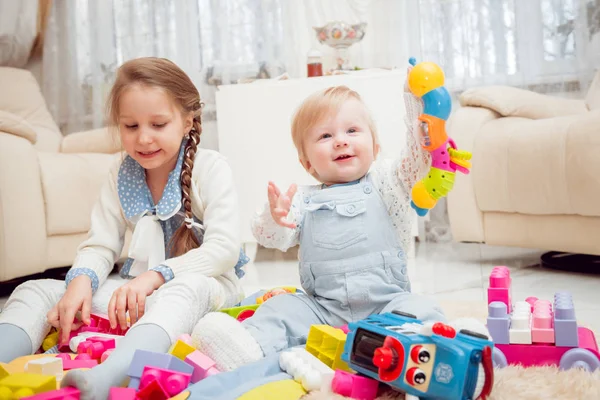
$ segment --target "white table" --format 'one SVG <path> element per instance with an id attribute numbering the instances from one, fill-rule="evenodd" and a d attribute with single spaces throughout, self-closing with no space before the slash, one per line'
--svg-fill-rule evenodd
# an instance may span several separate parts
<path id="1" fill-rule="evenodd" d="M 301 166 L 291 138 L 290 128 L 293 113 L 302 100 L 314 91 L 331 86 L 346 85 L 360 94 L 372 114 L 378 129 L 383 157 L 398 157 L 405 143 L 406 128 L 403 120 L 405 113 L 403 90 L 406 74 L 405 70 L 374 70 L 353 72 L 353 74 L 299 79 L 257 81 L 253 83 L 220 86 L 216 94 L 219 151 L 227 158 L 233 170 L 234 178 L 241 205 L 241 237 L 245 244 L 256 243 L 250 229 L 250 221 L 253 215 L 267 201 L 267 185 L 269 180 L 273 181 L 284 190 L 291 184 L 313 184 L 317 182 Z M 414 237 L 418 235 L 418 221 L 413 228 Z"/>

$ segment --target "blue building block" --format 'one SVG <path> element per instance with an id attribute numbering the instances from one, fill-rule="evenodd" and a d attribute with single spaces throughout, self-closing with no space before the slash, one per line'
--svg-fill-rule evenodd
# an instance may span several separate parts
<path id="1" fill-rule="evenodd" d="M 507 312 L 507 307 L 505 303 L 497 301 L 493 301 L 488 306 L 488 310 L 487 327 L 495 344 L 509 344 L 509 338 L 510 318 Z"/>
<path id="2" fill-rule="evenodd" d="M 192 374 L 193 372 L 193 367 L 185 362 L 170 354 L 162 353 L 158 353 L 142 350 L 136 350 L 133 358 L 128 370 L 128 375 L 131 379 L 128 387 L 131 388 L 138 389 L 143 370 L 145 366 L 152 366 L 173 371 Z"/>
<path id="3" fill-rule="evenodd" d="M 554 319 L 555 345 L 561 347 L 578 347 L 578 330 L 572 296 L 569 292 L 557 292 L 554 296 Z"/>

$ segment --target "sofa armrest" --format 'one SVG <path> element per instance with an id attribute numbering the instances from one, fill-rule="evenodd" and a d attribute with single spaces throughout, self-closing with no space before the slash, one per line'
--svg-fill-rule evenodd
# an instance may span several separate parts
<path id="1" fill-rule="evenodd" d="M 467 90 L 458 97 L 462 106 L 482 107 L 490 109 L 506 117 L 510 116 L 537 119 L 549 118 L 583 113 L 589 111 L 584 101 L 541 94 L 518 88 L 506 86 L 487 86 Z"/>
<path id="2" fill-rule="evenodd" d="M 37 151 L 30 142 L 14 135 L 0 133 L 0 282 L 40 272 L 40 266 L 46 265 L 47 250 L 45 209 Z"/>
<path id="3" fill-rule="evenodd" d="M 6 111 L 0 110 L 0 131 L 4 132 L 21 137 L 27 140 L 32 144 L 35 144 L 37 141 L 37 135 L 33 127 L 26 120 L 19 116 L 15 114 Z"/>
<path id="4" fill-rule="evenodd" d="M 74 133 L 67 135 L 62 139 L 61 148 L 61 153 L 96 153 L 113 154 L 122 151 L 121 146 L 117 136 L 113 135 L 108 127 Z"/>
<path id="5" fill-rule="evenodd" d="M 457 174 L 454 186 L 447 196 L 447 209 L 451 229 L 454 240 L 470 242 L 485 242 L 485 234 L 483 222 L 483 215 L 477 203 L 473 179 L 473 172 L 467 175 Z M 498 113 L 488 108 L 472 107 L 462 107 L 453 112 L 447 121 L 446 128 L 448 134 L 456 143 L 459 149 L 473 152 L 477 138 L 484 125 L 501 117 Z M 476 159 L 478 155 L 474 153 L 473 168 L 477 168 Z"/>

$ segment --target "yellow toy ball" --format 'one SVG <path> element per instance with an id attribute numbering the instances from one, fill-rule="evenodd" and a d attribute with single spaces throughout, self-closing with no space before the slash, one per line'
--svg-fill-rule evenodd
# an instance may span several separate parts
<path id="1" fill-rule="evenodd" d="M 421 97 L 430 91 L 443 86 L 444 84 L 444 72 L 438 65 L 432 62 L 421 62 L 413 67 L 408 76 L 408 82 L 409 88 L 414 95 L 418 97 Z"/>

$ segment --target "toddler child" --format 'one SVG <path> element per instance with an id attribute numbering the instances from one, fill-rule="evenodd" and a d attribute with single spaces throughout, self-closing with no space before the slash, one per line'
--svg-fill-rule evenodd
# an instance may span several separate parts
<path id="1" fill-rule="evenodd" d="M 395 160 L 376 160 L 379 150 L 375 124 L 359 94 L 343 85 L 320 91 L 308 97 L 297 110 L 292 125 L 292 137 L 301 165 L 322 184 L 297 188 L 293 184 L 284 194 L 271 182 L 268 186 L 268 202 L 264 209 L 252 222 L 252 229 L 259 244 L 284 251 L 299 243 L 300 277 L 305 294 L 285 294 L 276 296 L 263 303 L 253 316 L 242 323 L 223 313 L 209 313 L 199 321 L 192 335 L 201 350 L 214 360 L 220 369 L 229 370 L 292 346 L 305 344 L 311 324 L 339 326 L 379 313 L 395 311 L 411 314 L 424 321 L 445 321 L 444 313 L 432 299 L 412 293 L 406 266 L 406 256 L 414 213 L 410 206 L 412 187 L 428 169 L 429 155 L 421 148 L 417 117 L 421 113 L 422 103 L 405 89 L 407 136 L 406 150 L 403 156 Z"/>

